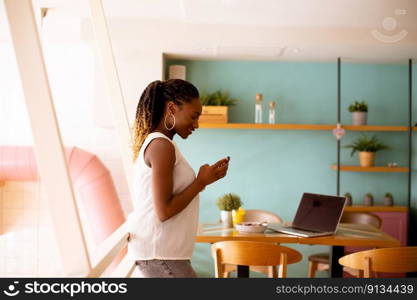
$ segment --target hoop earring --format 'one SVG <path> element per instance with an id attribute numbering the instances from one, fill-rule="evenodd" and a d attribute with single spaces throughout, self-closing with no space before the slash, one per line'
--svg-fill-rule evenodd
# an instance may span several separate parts
<path id="1" fill-rule="evenodd" d="M 173 126 L 172 124 L 171 128 L 168 128 L 166 121 L 168 116 L 170 115 L 167 115 L 169 114 L 165 115 L 164 121 L 164 125 L 166 129 L 170 131 L 171 130 L 175 127 L 176 121 L 175 116 L 172 114 L 171 114 L 173 118 L 174 122 L 173 120 Z"/>

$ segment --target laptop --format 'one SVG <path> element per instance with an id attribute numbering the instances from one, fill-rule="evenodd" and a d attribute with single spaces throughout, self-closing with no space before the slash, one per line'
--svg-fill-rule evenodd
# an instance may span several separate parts
<path id="1" fill-rule="evenodd" d="M 275 231 L 303 237 L 313 237 L 331 235 L 335 233 L 341 218 L 346 201 L 345 197 L 307 193 L 304 193 L 301 200 L 292 224 L 289 227 L 279 223 L 274 223 L 268 224 L 268 228 Z"/>

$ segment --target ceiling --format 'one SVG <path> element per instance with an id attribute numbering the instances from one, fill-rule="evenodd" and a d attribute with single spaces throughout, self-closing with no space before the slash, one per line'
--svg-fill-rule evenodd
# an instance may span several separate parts
<path id="1" fill-rule="evenodd" d="M 102 0 L 109 23 L 113 40 L 133 41 L 146 40 L 148 45 L 171 55 L 184 58 L 191 57 L 207 59 L 249 59 L 272 60 L 332 60 L 339 56 L 353 60 L 392 62 L 405 62 L 407 58 L 417 58 L 417 0 L 242 0 Z M 50 31 L 65 32 L 64 26 L 60 29 L 59 24 L 70 24 L 67 22 L 84 22 L 84 31 L 88 25 L 89 11 L 88 0 L 33 0 L 34 6 L 37 12 L 41 6 L 50 8 L 45 19 L 50 23 Z M 0 39 L 7 39 L 7 25 L 4 17 L 4 9 L 0 4 Z M 80 36 L 88 37 L 88 34 L 80 32 Z"/>

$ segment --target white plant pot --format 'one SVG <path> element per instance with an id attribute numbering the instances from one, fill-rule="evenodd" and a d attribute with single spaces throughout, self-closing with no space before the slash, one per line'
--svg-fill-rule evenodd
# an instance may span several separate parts
<path id="1" fill-rule="evenodd" d="M 223 211 L 222 209 L 221 214 L 221 221 L 224 227 L 228 228 L 232 228 L 233 227 L 232 212 L 230 211 Z"/>
<path id="2" fill-rule="evenodd" d="M 367 123 L 367 112 L 352 112 L 352 121 L 353 125 L 361 126 L 362 125 L 366 125 Z"/>

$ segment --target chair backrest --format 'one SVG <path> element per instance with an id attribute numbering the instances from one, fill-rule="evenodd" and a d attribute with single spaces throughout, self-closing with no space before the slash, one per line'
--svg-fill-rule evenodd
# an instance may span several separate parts
<path id="1" fill-rule="evenodd" d="M 277 215 L 271 212 L 263 210 L 246 210 L 245 212 L 244 221 L 247 222 L 259 222 L 278 223 L 282 223 L 282 219 Z"/>
<path id="2" fill-rule="evenodd" d="M 216 278 L 223 274 L 224 264 L 242 265 L 251 266 L 279 266 L 279 277 L 286 277 L 287 264 L 290 264 L 298 262 L 302 259 L 301 253 L 293 249 L 271 243 L 262 242 L 240 241 L 226 241 L 222 242 L 218 242 L 212 245 L 212 254 L 216 264 Z"/>
<path id="3" fill-rule="evenodd" d="M 358 224 L 371 225 L 375 227 L 376 228 L 381 228 L 382 224 L 382 219 L 378 216 L 374 214 L 361 212 L 345 212 L 342 214 L 341 221 L 343 223 L 351 223 Z"/>
<path id="4" fill-rule="evenodd" d="M 377 276 L 376 272 L 392 272 L 394 273 L 411 272 L 417 271 L 417 247 L 399 247 L 395 248 L 386 248 L 362 251 L 347 255 L 339 259 L 339 263 L 344 266 L 345 266 L 362 271 L 365 278 L 373 277 Z"/>

